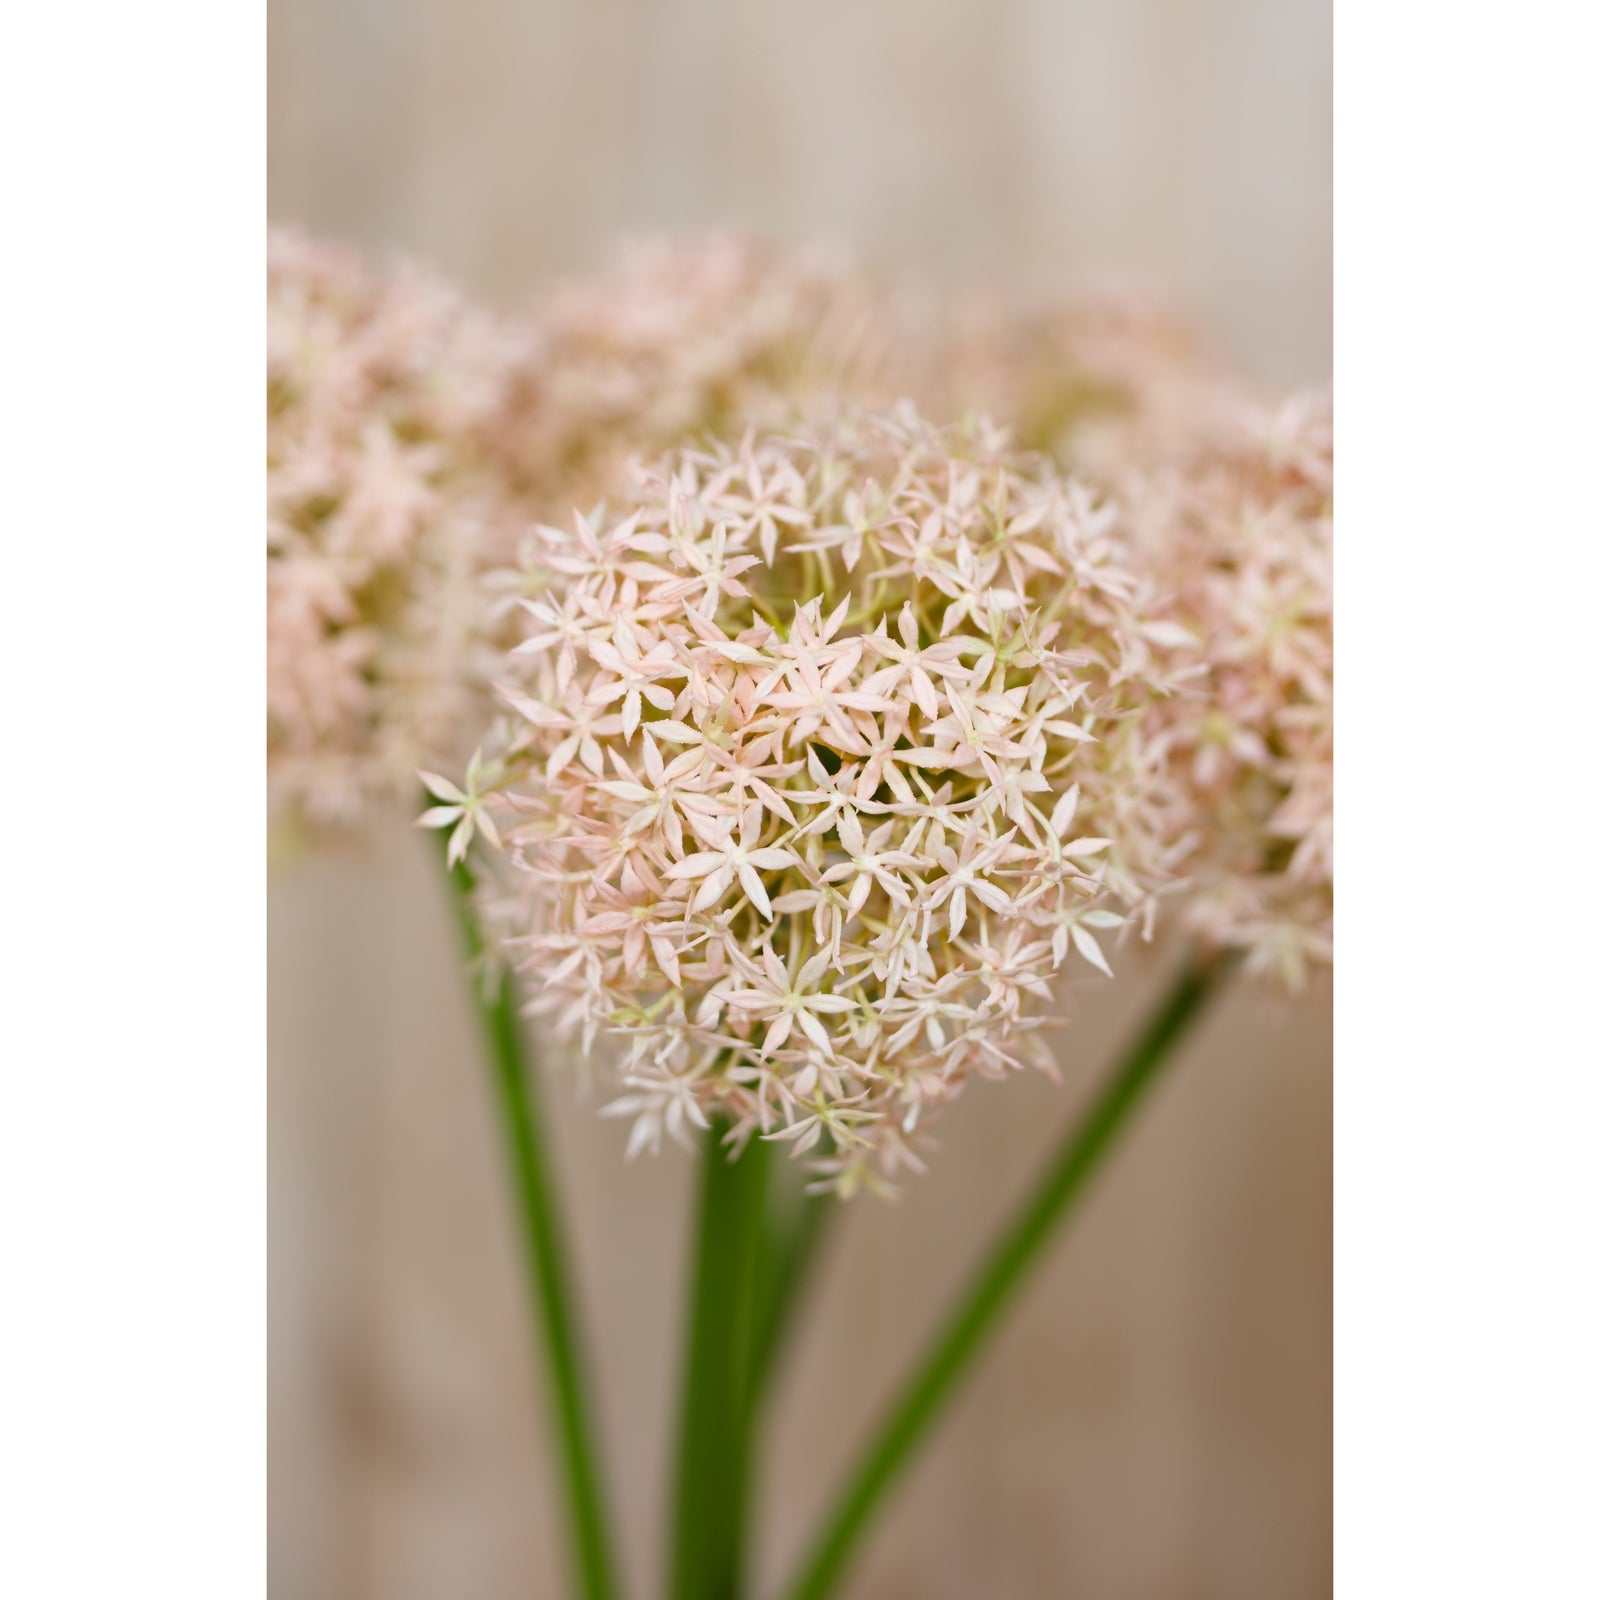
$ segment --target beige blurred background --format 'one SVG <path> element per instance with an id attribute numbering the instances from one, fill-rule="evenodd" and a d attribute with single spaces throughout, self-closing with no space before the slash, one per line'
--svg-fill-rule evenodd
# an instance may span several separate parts
<path id="1" fill-rule="evenodd" d="M 1124 273 L 1172 289 L 1243 367 L 1276 382 L 1326 378 L 1331 350 L 1331 29 L 1326 0 L 812 0 L 273 0 L 269 13 L 271 216 L 373 247 L 405 246 L 482 294 L 510 303 L 552 276 L 598 264 L 628 231 L 727 222 L 845 245 L 869 264 L 1029 289 Z M 1093 1600 L 1310 1600 L 1331 1593 L 1331 1022 L 1325 997 L 1295 1008 L 1239 990 L 1213 1012 L 899 1494 L 847 1589 L 858 1600 L 1076 1595 Z M 359 852 L 277 874 L 269 890 L 270 1541 L 274 1600 L 484 1600 L 561 1593 L 560 1554 L 498 1148 L 432 856 L 398 818 Z M 946 1122 L 934 1170 L 895 1205 L 857 1203 L 832 1237 L 772 1412 L 757 1569 L 771 1592 L 873 1412 L 1160 976 L 1130 953 L 1116 983 L 1087 989 L 1058 1049 L 1066 1080 L 976 1086 Z M 623 1128 L 598 1120 L 559 1073 L 548 1087 L 634 1594 L 656 1592 L 691 1164 L 679 1154 L 622 1166 Z"/>

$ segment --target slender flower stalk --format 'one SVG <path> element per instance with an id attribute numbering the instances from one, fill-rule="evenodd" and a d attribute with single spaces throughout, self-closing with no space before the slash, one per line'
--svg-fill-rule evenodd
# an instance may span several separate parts
<path id="1" fill-rule="evenodd" d="M 512 974 L 497 971 L 479 987 L 476 981 L 486 948 L 475 908 L 473 876 L 463 860 L 447 861 L 446 870 L 475 987 L 474 992 L 491 1061 L 493 1085 L 515 1187 L 525 1262 L 539 1320 L 569 1517 L 570 1560 L 577 1592 L 587 1600 L 613 1600 L 619 1593 L 610 1520 L 595 1440 L 595 1430 L 558 1209 L 545 1148 L 536 1074 L 525 1057 Z"/>
<path id="2" fill-rule="evenodd" d="M 741 1592 L 753 1435 L 752 1385 L 763 1218 L 771 1150 L 759 1140 L 750 1140 L 741 1153 L 728 1150 L 729 1124 L 717 1117 L 706 1134 L 701 1159 L 701 1189 L 681 1403 L 675 1511 L 669 1555 L 668 1592 L 675 1600 L 732 1600 Z"/>
<path id="3" fill-rule="evenodd" d="M 1034 1189 L 969 1286 L 884 1419 L 831 1510 L 785 1600 L 819 1600 L 833 1592 L 884 1497 L 937 1418 L 1048 1244 L 1186 1033 L 1233 963 L 1232 955 L 1187 961 L 1161 1006 L 1079 1120 L 1069 1132 Z"/>
<path id="4" fill-rule="evenodd" d="M 780 1357 L 788 1330 L 837 1205 L 829 1193 L 796 1196 L 786 1207 L 777 1193 L 769 1197 L 765 1246 L 762 1251 L 752 1354 L 750 1403 L 758 1412 Z"/>
<path id="5" fill-rule="evenodd" d="M 758 1268 L 746 1398 L 750 1436 L 750 1484 L 746 1491 L 745 1516 L 749 1524 L 757 1522 L 763 1433 L 767 1402 L 792 1327 L 826 1235 L 839 1206 L 832 1193 L 800 1193 L 798 1183 L 784 1184 L 782 1180 L 793 1173 L 778 1169 L 769 1195 Z"/>
<path id="6" fill-rule="evenodd" d="M 685 1600 L 737 1595 L 742 1589 L 746 1530 L 753 1522 L 764 1402 L 789 1323 L 826 1220 L 837 1207 L 829 1195 L 801 1195 L 781 1167 L 769 1175 L 770 1151 L 755 1140 L 736 1163 L 726 1152 L 727 1123 L 706 1135 L 681 1409 L 676 1512 L 668 1578 L 670 1593 Z"/>
<path id="7" fill-rule="evenodd" d="M 728 1123 L 719 1119 L 705 1136 L 682 1387 L 675 1518 L 669 1555 L 668 1592 L 682 1600 L 735 1595 L 741 1590 L 745 1531 L 753 1520 L 755 1470 L 765 1398 L 791 1316 L 826 1222 L 836 1208 L 831 1195 L 801 1195 L 782 1168 L 768 1173 L 772 1155 L 764 1143 L 753 1140 L 737 1160 L 727 1152 Z"/>

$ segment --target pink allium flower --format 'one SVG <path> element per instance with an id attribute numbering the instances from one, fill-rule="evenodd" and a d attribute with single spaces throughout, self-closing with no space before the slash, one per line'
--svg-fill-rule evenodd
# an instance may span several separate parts
<path id="1" fill-rule="evenodd" d="M 417 761 L 460 753 L 456 735 L 477 693 L 470 664 L 481 603 L 477 582 L 483 567 L 509 559 L 526 520 L 506 494 L 507 465 L 499 447 L 521 345 L 510 326 L 472 309 L 450 290 L 410 267 L 380 274 L 343 250 L 277 231 L 268 242 L 268 750 L 272 813 L 278 826 L 350 823 L 375 796 L 413 787 Z"/>
<path id="2" fill-rule="evenodd" d="M 555 287 L 532 310 L 541 386 L 524 435 L 532 472 L 544 481 L 560 478 L 569 507 L 611 494 L 627 461 L 720 434 L 736 436 L 750 422 L 782 415 L 814 398 L 862 397 L 889 359 L 877 294 L 844 267 L 820 252 L 780 250 L 734 232 L 697 237 L 636 239 L 601 273 Z"/>
<path id="3" fill-rule="evenodd" d="M 1112 511 L 1038 461 L 1013 455 L 987 427 L 940 433 L 906 407 L 891 416 L 853 413 L 789 439 L 771 432 L 677 456 L 639 475 L 620 515 L 541 530 L 544 593 L 525 603 L 526 636 L 505 663 L 505 725 L 470 783 L 427 819 L 467 830 L 466 794 L 493 817 L 527 897 L 508 945 L 544 989 L 537 1005 L 590 1044 L 602 1029 L 622 1043 L 624 1096 L 611 1109 L 634 1118 L 633 1148 L 723 1111 L 740 1135 L 786 1140 L 843 1194 L 909 1163 L 920 1128 L 972 1073 L 1001 1078 L 1038 1051 L 1039 1007 L 1064 964 L 1109 968 L 1099 939 L 1141 905 L 1161 819 L 1141 813 L 1142 720 L 1168 684 L 1163 637 Z"/>
<path id="4" fill-rule="evenodd" d="M 1196 424 L 1210 417 L 1234 389 L 1200 337 L 1169 307 L 1152 297 L 1125 290 L 1104 290 L 1017 307 L 978 295 L 959 300 L 942 314 L 940 329 L 927 344 L 933 360 L 917 387 L 934 411 L 959 417 L 971 409 L 1004 420 L 1021 447 L 1046 453 L 1064 470 L 1109 482 L 1158 465 L 1190 442 Z"/>
<path id="5" fill-rule="evenodd" d="M 1175 614 L 1203 643 L 1208 669 L 1197 694 L 1163 705 L 1150 718 L 1151 746 L 1166 764 L 1170 830 L 1190 881 L 1185 919 L 1205 940 L 1247 950 L 1248 965 L 1299 989 L 1310 966 L 1332 958 L 1332 416 L 1327 396 L 1307 394 L 1272 412 L 1251 408 L 1218 414 L 1182 455 L 1134 488 L 1130 519 L 1148 560 L 1175 594 Z"/>

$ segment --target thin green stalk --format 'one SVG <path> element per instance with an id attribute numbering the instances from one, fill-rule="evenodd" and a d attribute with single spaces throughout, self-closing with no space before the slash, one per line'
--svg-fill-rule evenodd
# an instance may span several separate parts
<path id="1" fill-rule="evenodd" d="M 799 1196 L 786 1207 L 776 1203 L 769 1207 L 767 1235 L 760 1262 L 751 1361 L 751 1406 L 758 1407 L 781 1352 L 794 1310 L 827 1225 L 837 1207 L 829 1194 Z M 774 1194 L 774 1203 L 783 1198 Z"/>
<path id="2" fill-rule="evenodd" d="M 478 979 L 484 944 L 472 897 L 474 879 L 464 863 L 447 869 L 489 1057 L 496 1104 L 505 1137 L 518 1210 L 524 1257 L 540 1326 L 569 1516 L 570 1563 L 579 1593 L 587 1600 L 613 1600 L 619 1592 L 608 1511 L 599 1468 L 592 1415 L 551 1172 L 545 1148 L 536 1074 L 525 1057 L 513 981 L 509 974 L 498 974 L 487 989 Z"/>
<path id="3" fill-rule="evenodd" d="M 750 1483 L 752 1346 L 756 1315 L 758 1262 L 770 1151 L 761 1140 L 752 1140 L 735 1161 L 724 1146 L 728 1125 L 718 1118 L 707 1135 L 702 1154 L 698 1224 L 681 1401 L 675 1511 L 667 1588 L 673 1600 L 737 1600 L 742 1588 L 745 1529 Z"/>
<path id="4" fill-rule="evenodd" d="M 745 1516 L 753 1524 L 757 1521 L 762 1433 L 767 1399 L 806 1282 L 837 1205 L 830 1195 L 803 1195 L 795 1182 L 785 1185 L 774 1184 L 767 1211 L 759 1261 L 746 1397 L 749 1459 Z"/>
<path id="5" fill-rule="evenodd" d="M 969 1286 L 884 1419 L 828 1515 L 786 1600 L 821 1600 L 834 1589 L 885 1494 L 942 1409 L 1060 1223 L 1197 1016 L 1232 963 L 1225 960 L 1187 962 L 1156 1013 L 1068 1134 L 1015 1218 Z"/>

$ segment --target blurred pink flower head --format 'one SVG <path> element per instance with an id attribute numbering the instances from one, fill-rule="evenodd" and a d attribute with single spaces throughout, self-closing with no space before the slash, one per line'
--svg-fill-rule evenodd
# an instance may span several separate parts
<path id="1" fill-rule="evenodd" d="M 412 267 L 375 272 L 349 252 L 280 231 L 269 238 L 267 429 L 268 756 L 272 814 L 280 830 L 354 822 L 375 798 L 414 787 L 414 766 L 426 756 L 459 754 L 457 727 L 482 719 L 469 715 L 483 675 L 470 669 L 482 603 L 477 581 L 484 566 L 508 559 L 526 519 L 508 498 L 506 463 L 499 446 L 521 346 L 515 332 Z"/>
<path id="2" fill-rule="evenodd" d="M 740 432 L 750 422 L 779 418 L 814 401 L 874 393 L 893 358 L 881 292 L 823 250 L 783 250 L 734 231 L 687 237 L 645 237 L 634 240 L 601 272 L 557 285 L 531 308 L 531 326 L 537 342 L 540 388 L 524 437 L 535 476 L 562 483 L 568 507 L 611 494 L 630 458 Z"/>
<path id="3" fill-rule="evenodd" d="M 1313 968 L 1332 960 L 1333 871 L 1332 414 L 1326 394 L 1307 394 L 1273 410 L 1245 405 L 1217 413 L 1186 449 L 1134 488 L 1130 524 L 1174 604 L 1175 615 L 1204 643 L 1207 670 L 1198 693 L 1163 705 L 1150 720 L 1151 743 L 1168 766 L 1169 826 L 1188 884 L 1184 918 L 1208 942 L 1245 950 L 1249 967 L 1299 989 Z"/>
<path id="4" fill-rule="evenodd" d="M 941 309 L 928 341 L 929 369 L 918 387 L 932 410 L 957 417 L 973 410 L 1003 419 L 1021 447 L 1046 453 L 1066 472 L 1085 473 L 1107 484 L 1159 464 L 1191 440 L 1195 428 L 1236 396 L 1236 387 L 1198 333 L 1170 305 L 1148 291 L 1109 286 L 1068 296 L 1019 303 L 982 294 L 965 294 Z"/>

